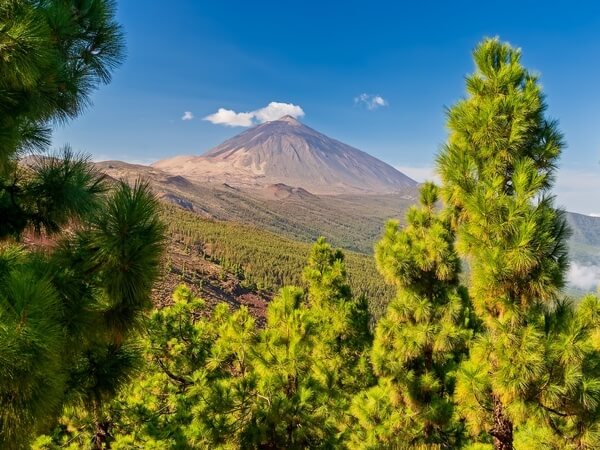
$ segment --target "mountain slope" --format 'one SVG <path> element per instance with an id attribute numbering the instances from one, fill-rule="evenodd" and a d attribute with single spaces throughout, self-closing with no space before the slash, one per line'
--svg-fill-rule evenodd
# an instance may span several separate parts
<path id="1" fill-rule="evenodd" d="M 163 282 L 155 294 L 155 302 L 160 303 L 168 302 L 173 289 L 180 282 L 185 282 L 206 298 L 214 302 L 225 301 L 234 307 L 247 305 L 255 316 L 262 317 L 266 303 L 279 288 L 285 285 L 303 286 L 302 273 L 313 243 L 301 242 L 253 226 L 203 219 L 194 214 L 171 205 L 164 205 L 161 215 L 166 224 L 169 242 L 167 260 L 164 265 Z M 394 288 L 386 284 L 377 270 L 373 256 L 345 250 L 345 261 L 347 266 L 349 283 L 355 295 L 364 295 L 368 299 L 370 309 L 375 317 L 380 317 L 394 293 Z"/>
<path id="2" fill-rule="evenodd" d="M 150 183 L 155 193 L 166 202 L 191 211 L 204 218 L 245 223 L 283 234 L 293 239 L 311 242 L 322 235 L 335 245 L 365 253 L 371 253 L 375 241 L 379 236 L 387 218 L 403 218 L 407 207 L 416 202 L 417 194 L 415 188 L 408 188 L 399 193 L 362 195 L 355 194 L 315 195 L 301 188 L 293 188 L 282 183 L 251 189 L 236 188 L 226 183 L 205 183 L 168 173 L 154 167 L 143 166 L 114 161 L 96 163 L 97 168 L 111 177 L 132 182 L 141 177 Z"/>
<path id="3" fill-rule="evenodd" d="M 573 240 L 579 243 L 593 247 L 600 247 L 600 217 L 596 217 L 575 213 L 567 213 L 567 220 L 572 232 L 572 240 Z"/>
<path id="4" fill-rule="evenodd" d="M 312 242 L 321 234 L 337 246 L 367 254 L 371 253 L 375 242 L 380 236 L 385 221 L 389 218 L 403 219 L 407 208 L 416 202 L 418 192 L 413 188 L 407 188 L 402 193 L 369 195 L 359 194 L 329 195 L 315 195 L 299 188 L 293 188 L 284 184 L 269 185 L 261 188 L 247 189 L 235 188 L 228 184 L 201 183 L 182 176 L 169 174 L 153 167 L 134 165 L 116 161 L 96 163 L 97 168 L 113 178 L 122 179 L 131 182 L 140 177 L 149 181 L 155 193 L 167 203 L 174 204 L 203 218 L 242 223 L 268 230 L 298 241 Z M 572 272 L 581 267 L 600 274 L 600 218 L 571 213 L 567 213 L 568 222 L 573 233 L 569 241 L 569 251 L 573 265 Z M 578 281 L 577 273 L 570 273 L 569 280 L 574 293 L 580 294 L 595 286 L 593 282 L 585 286 Z"/>
<path id="5" fill-rule="evenodd" d="M 416 182 L 389 165 L 359 150 L 309 128 L 290 116 L 286 116 L 278 120 L 268 122 L 249 129 L 219 145 L 201 156 L 181 156 L 156 162 L 153 167 L 173 174 L 186 176 L 197 181 L 227 183 L 235 186 L 256 187 L 283 183 L 293 187 L 301 187 L 314 194 L 367 193 L 391 193 L 416 186 Z"/>

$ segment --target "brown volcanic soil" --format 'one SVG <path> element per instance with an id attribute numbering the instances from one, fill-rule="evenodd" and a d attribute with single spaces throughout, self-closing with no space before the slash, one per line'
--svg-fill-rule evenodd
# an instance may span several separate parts
<path id="1" fill-rule="evenodd" d="M 226 271 L 215 262 L 211 261 L 203 249 L 196 245 L 187 247 L 181 240 L 173 239 L 168 242 L 167 253 L 163 260 L 163 269 L 161 277 L 153 289 L 153 298 L 156 306 L 161 307 L 172 303 L 172 293 L 178 285 L 183 283 L 192 289 L 195 295 L 202 298 L 207 304 L 207 312 L 212 311 L 217 304 L 224 302 L 234 309 L 246 306 L 251 314 L 262 324 L 265 319 L 266 306 L 273 296 L 270 292 L 252 290 L 243 286 L 243 282 L 235 275 Z"/>
<path id="2" fill-rule="evenodd" d="M 312 242 L 319 236 L 325 236 L 333 245 L 365 253 L 372 252 L 373 244 L 380 235 L 385 221 L 390 218 L 402 219 L 407 208 L 416 202 L 418 197 L 416 187 L 409 187 L 394 194 L 368 194 L 317 195 L 309 189 L 282 183 L 256 187 L 252 189 L 235 187 L 227 183 L 207 183 L 181 176 L 169 174 L 155 167 L 143 166 L 116 161 L 108 161 L 95 164 L 98 169 L 114 179 L 122 179 L 128 182 L 141 178 L 149 182 L 156 195 L 164 201 L 193 212 L 204 218 L 250 224 L 303 242 Z"/>
<path id="3" fill-rule="evenodd" d="M 175 288 L 182 283 L 187 285 L 195 295 L 203 299 L 207 306 L 206 313 L 208 314 L 220 303 L 225 302 L 233 309 L 237 309 L 243 306 L 247 307 L 251 315 L 256 318 L 260 325 L 264 325 L 267 304 L 274 297 L 271 292 L 254 290 L 244 286 L 239 277 L 223 269 L 217 262 L 211 261 L 207 252 L 198 245 L 188 246 L 176 238 L 172 238 L 167 242 L 165 255 L 162 262 L 162 272 L 152 291 L 153 302 L 155 307 L 160 308 L 173 303 L 172 296 Z M 52 248 L 56 241 L 45 236 L 38 236 L 29 232 L 24 234 L 22 243 L 29 248 Z"/>

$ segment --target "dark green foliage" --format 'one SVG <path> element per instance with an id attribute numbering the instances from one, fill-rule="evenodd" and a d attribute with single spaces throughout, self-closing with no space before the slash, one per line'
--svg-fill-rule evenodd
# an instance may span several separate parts
<path id="1" fill-rule="evenodd" d="M 162 250 L 163 236 L 155 199 L 145 184 L 127 185 L 122 182 L 109 191 L 101 175 L 93 169 L 86 158 L 74 155 L 68 147 L 58 154 L 43 157 L 38 154 L 21 159 L 28 152 L 45 150 L 49 143 L 51 124 L 77 116 L 89 102 L 92 91 L 99 85 L 109 81 L 111 72 L 122 59 L 122 34 L 114 19 L 114 3 L 110 0 L 7 0 L 0 3 L 0 215 L 0 360 L 0 448 L 26 448 L 36 433 L 53 425 L 67 405 L 82 405 L 93 413 L 94 439 L 86 444 L 102 448 L 110 437 L 110 423 L 104 419 L 102 408 L 134 374 L 139 359 L 132 333 L 151 305 L 150 296 Z M 34 250 L 19 244 L 24 237 L 37 239 L 39 245 Z"/>
<path id="2" fill-rule="evenodd" d="M 75 117 L 89 104 L 91 92 L 100 84 L 110 81 L 111 71 L 121 62 L 123 51 L 123 37 L 119 26 L 114 20 L 114 2 L 110 0 L 55 0 L 51 1 L 19 0 L 4 0 L 0 6 L 0 44 L 3 56 L 0 66 L 0 168 L 4 171 L 14 168 L 13 157 L 24 150 L 46 148 L 50 140 L 49 127 L 53 121 L 61 121 Z"/>
<path id="3" fill-rule="evenodd" d="M 98 272 L 100 283 L 105 293 L 106 310 L 104 314 L 105 324 L 109 332 L 120 339 L 125 333 L 135 325 L 137 313 L 141 310 L 150 309 L 152 305 L 149 293 L 159 272 L 158 262 L 162 253 L 162 238 L 163 226 L 158 217 L 158 208 L 155 198 L 150 194 L 148 185 L 139 183 L 132 187 L 124 184 L 114 192 L 112 198 L 92 221 L 93 225 L 88 236 L 84 236 L 86 244 L 95 251 L 88 259 Z"/>
<path id="4" fill-rule="evenodd" d="M 3 424 L 1 438 L 20 446 L 20 439 L 30 438 L 34 425 L 43 426 L 59 413 L 64 402 L 80 398 L 87 406 L 97 408 L 103 399 L 110 398 L 130 376 L 135 358 L 125 339 L 150 305 L 150 292 L 161 254 L 162 227 L 156 216 L 156 202 L 144 184 L 132 188 L 122 184 L 115 192 L 99 202 L 100 209 L 74 233 L 60 238 L 54 251 L 30 252 L 15 244 L 4 245 L 0 250 L 0 325 L 0 340 L 3 344 L 0 357 L 3 363 L 0 370 L 2 408 L 0 414 Z M 106 234 L 106 222 L 124 225 L 120 233 Z"/>
<path id="5" fill-rule="evenodd" d="M 15 167 L 14 171 L 6 177 L 0 176 L 0 213 L 5 219 L 0 225 L 0 239 L 9 236 L 18 237 L 27 227 L 31 227 L 38 234 L 42 232 L 49 234 L 57 233 L 70 221 L 81 220 L 99 206 L 100 195 L 106 190 L 102 177 L 89 163 L 87 158 L 76 155 L 67 147 L 61 152 L 49 157 L 38 156 L 29 158 L 28 164 Z"/>
<path id="6" fill-rule="evenodd" d="M 0 62 L 0 215 L 3 219 L 0 229 L 0 239 L 9 235 L 18 236 L 29 225 L 37 231 L 56 232 L 68 221 L 79 218 L 94 206 L 94 197 L 102 189 L 98 175 L 92 170 L 84 159 L 74 156 L 68 148 L 56 157 L 43 158 L 35 157 L 25 166 L 16 161 L 28 152 L 47 149 L 50 141 L 50 128 L 53 123 L 76 117 L 88 103 L 92 92 L 98 85 L 109 82 L 111 70 L 121 61 L 123 52 L 123 37 L 119 27 L 114 20 L 114 2 L 110 0 L 56 0 L 43 2 L 31 0 L 6 0 L 0 4 L 0 46 L 3 56 Z"/>
<path id="7" fill-rule="evenodd" d="M 33 429 L 34 424 L 41 424 L 60 411 L 60 401 L 67 373 L 62 368 L 62 354 L 66 340 L 61 327 L 61 317 L 60 300 L 49 277 L 40 270 L 36 255 L 30 255 L 18 247 L 10 247 L 0 252 L 0 263 L 2 270 L 0 277 L 0 350 L 0 442 L 4 448 L 19 447 Z"/>

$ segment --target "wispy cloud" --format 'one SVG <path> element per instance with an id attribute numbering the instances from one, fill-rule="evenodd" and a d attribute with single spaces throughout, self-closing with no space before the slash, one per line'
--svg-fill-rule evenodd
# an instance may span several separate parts
<path id="1" fill-rule="evenodd" d="M 375 95 L 363 93 L 354 98 L 355 104 L 360 104 L 365 106 L 369 110 L 374 110 L 380 107 L 387 106 L 388 102 L 384 98 L 379 95 Z"/>
<path id="2" fill-rule="evenodd" d="M 567 275 L 567 279 L 570 284 L 581 289 L 586 290 L 594 289 L 598 286 L 598 282 L 600 279 L 600 267 L 593 265 L 585 266 L 587 265 L 581 265 L 572 261 Z"/>
<path id="3" fill-rule="evenodd" d="M 189 121 L 194 119 L 194 115 L 193 113 L 189 111 L 185 111 L 182 116 L 181 119 L 183 121 Z"/>
<path id="4" fill-rule="evenodd" d="M 300 106 L 290 103 L 270 102 L 267 106 L 248 112 L 237 112 L 233 110 L 223 108 L 219 108 L 217 112 L 209 115 L 202 119 L 215 124 L 234 127 L 239 126 L 244 127 L 248 127 L 258 123 L 262 123 L 275 120 L 287 115 L 297 118 L 303 117 L 305 114 L 303 110 Z"/>
<path id="5" fill-rule="evenodd" d="M 406 175 L 418 182 L 433 181 L 439 184 L 440 180 L 434 168 L 429 166 L 406 166 L 396 165 L 395 168 Z"/>
<path id="6" fill-rule="evenodd" d="M 592 167 L 594 168 L 581 170 L 564 168 L 557 171 L 557 177 L 554 191 L 557 196 L 557 203 L 561 206 L 565 207 L 570 211 L 593 215 L 600 213 L 600 197 L 592 194 L 600 192 L 600 167 Z"/>

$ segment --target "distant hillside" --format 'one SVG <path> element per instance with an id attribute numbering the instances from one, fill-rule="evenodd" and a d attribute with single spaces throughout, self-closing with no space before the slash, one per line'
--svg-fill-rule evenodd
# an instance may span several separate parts
<path id="1" fill-rule="evenodd" d="M 173 290 L 178 283 L 185 282 L 210 303 L 226 302 L 235 308 L 245 304 L 256 317 L 263 317 L 266 304 L 281 286 L 290 284 L 302 285 L 301 275 L 312 243 L 296 241 L 251 225 L 200 218 L 196 213 L 165 203 L 162 214 L 168 228 L 169 245 L 164 267 L 164 276 L 155 293 L 156 303 L 169 302 Z M 394 289 L 386 285 L 376 269 L 372 255 L 366 255 L 345 250 L 350 282 L 355 293 L 367 296 L 374 318 L 380 317 L 385 307 L 394 294 Z M 576 254 L 578 264 L 600 264 L 600 247 L 580 243 L 592 237 L 586 235 L 597 233 L 600 219 L 590 221 L 578 214 L 569 214 L 568 219 L 574 231 L 574 238 L 571 242 L 571 247 L 588 249 L 588 253 Z M 586 290 L 574 286 L 569 290 L 574 296 L 582 295 Z M 585 224 L 592 228 L 587 230 Z"/>
<path id="2" fill-rule="evenodd" d="M 169 302 L 174 286 L 184 281 L 209 302 L 225 301 L 234 307 L 246 304 L 256 317 L 263 316 L 266 303 L 280 287 L 291 284 L 302 286 L 302 273 L 312 244 L 295 241 L 253 226 L 203 219 L 194 214 L 172 205 L 165 205 L 162 214 L 168 229 L 169 241 L 165 260 L 163 280 L 155 291 L 157 304 Z M 372 256 L 344 250 L 348 270 L 349 282 L 355 294 L 367 296 L 372 314 L 375 318 L 380 317 L 395 290 L 386 285 L 377 270 Z"/>
<path id="3" fill-rule="evenodd" d="M 188 243 L 177 233 L 170 233 L 161 276 L 153 289 L 153 300 L 156 306 L 160 306 L 171 303 L 174 290 L 179 284 L 184 283 L 206 302 L 209 307 L 206 311 L 212 311 L 217 304 L 225 303 L 234 309 L 244 306 L 248 308 L 251 314 L 260 321 L 264 318 L 266 307 L 273 295 L 274 289 L 259 289 L 254 285 L 246 282 L 243 275 L 222 265 L 219 260 L 211 256 L 210 252 L 205 251 L 197 245 Z"/>
<path id="4" fill-rule="evenodd" d="M 573 213 L 567 213 L 567 219 L 572 232 L 572 236 L 569 242 L 569 251 L 571 258 L 571 265 L 568 278 L 570 283 L 569 290 L 575 297 L 583 293 L 597 290 L 600 283 L 600 218 Z"/>
<path id="5" fill-rule="evenodd" d="M 140 177 L 149 181 L 157 194 L 166 203 L 177 206 L 202 218 L 246 224 L 287 237 L 293 240 L 310 243 L 323 234 L 333 245 L 371 255 L 374 244 L 379 237 L 385 221 L 390 218 L 403 219 L 407 208 L 416 201 L 416 188 L 408 188 L 397 194 L 362 195 L 358 194 L 334 195 L 316 195 L 304 189 L 281 183 L 253 189 L 234 187 L 226 183 L 214 184 L 197 182 L 182 176 L 169 174 L 154 167 L 135 165 L 115 161 L 96 164 L 98 168 L 114 178 L 132 181 Z M 577 295 L 596 288 L 596 280 L 600 280 L 600 218 L 567 212 L 567 219 L 573 233 L 569 243 L 572 267 L 568 277 L 572 284 L 570 292 Z"/>
<path id="6" fill-rule="evenodd" d="M 572 231 L 572 240 L 577 243 L 594 247 L 600 247 L 600 217 L 594 217 L 576 213 L 567 213 L 567 219 Z"/>
<path id="7" fill-rule="evenodd" d="M 322 235 L 335 245 L 365 253 L 371 253 L 375 241 L 379 236 L 385 222 L 388 218 L 403 218 L 407 208 L 416 201 L 416 188 L 408 188 L 396 194 L 359 195 L 355 194 L 328 196 L 322 195 L 318 196 L 304 189 L 282 184 L 278 184 L 252 189 L 237 188 L 225 183 L 214 184 L 197 182 L 182 176 L 172 175 L 154 167 L 136 165 L 115 161 L 96 163 L 96 167 L 116 179 L 124 179 L 130 182 L 140 177 L 148 180 L 159 197 L 165 201 L 191 211 L 204 218 L 245 223 L 282 234 L 296 240 L 311 242 Z"/>
<path id="8" fill-rule="evenodd" d="M 570 254 L 573 263 L 579 266 L 587 267 L 598 273 L 600 283 L 600 218 L 574 213 L 567 213 L 567 219 L 572 232 L 572 236 L 569 241 L 569 246 Z"/>
<path id="9" fill-rule="evenodd" d="M 285 117 L 253 127 L 228 140 L 201 156 L 180 156 L 156 162 L 153 167 L 175 175 L 182 175 L 197 181 L 216 183 L 227 183 L 234 186 L 252 187 L 282 184 L 302 188 L 314 194 L 374 193 L 379 194 L 393 193 L 417 186 L 416 182 L 389 165 L 362 151 L 338 141 L 302 124 L 291 116 Z"/>

